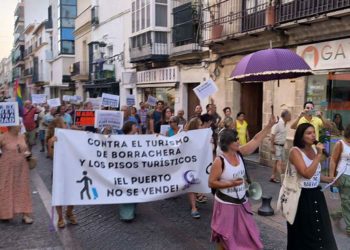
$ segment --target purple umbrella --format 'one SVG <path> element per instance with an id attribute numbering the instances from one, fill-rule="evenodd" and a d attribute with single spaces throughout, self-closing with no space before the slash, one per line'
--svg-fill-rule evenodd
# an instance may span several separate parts
<path id="1" fill-rule="evenodd" d="M 303 58 L 302 58 L 292 51 L 288 49 L 266 49 L 248 55 L 243 58 L 237 65 L 234 70 L 231 74 L 230 80 L 234 80 L 240 82 L 260 82 L 267 81 L 284 79 L 295 78 L 313 74 L 310 68 Z"/>

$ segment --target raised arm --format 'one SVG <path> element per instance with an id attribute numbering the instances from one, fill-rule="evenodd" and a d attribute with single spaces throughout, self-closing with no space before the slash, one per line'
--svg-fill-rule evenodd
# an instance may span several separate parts
<path id="1" fill-rule="evenodd" d="M 274 124 L 275 124 L 276 120 L 274 116 L 271 116 L 271 117 L 268 124 L 258 133 L 246 144 L 240 147 L 239 151 L 240 151 L 242 155 L 248 155 L 252 153 L 258 148 L 262 141 L 268 134 Z"/>

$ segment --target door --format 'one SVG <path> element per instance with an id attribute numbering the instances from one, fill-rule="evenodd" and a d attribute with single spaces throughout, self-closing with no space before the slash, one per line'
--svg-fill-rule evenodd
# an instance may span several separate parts
<path id="1" fill-rule="evenodd" d="M 246 114 L 246 120 L 248 123 L 248 128 L 250 139 L 256 134 L 262 129 L 262 114 L 263 92 L 263 83 L 246 83 L 241 85 L 241 111 Z"/>
<path id="2" fill-rule="evenodd" d="M 193 89 L 199 85 L 201 84 L 199 83 L 191 83 L 187 84 L 187 89 L 188 103 L 187 114 L 184 115 L 188 117 L 188 119 L 192 117 L 194 114 L 195 107 L 200 104 L 200 102 L 199 98 L 198 98 L 193 90 Z"/>

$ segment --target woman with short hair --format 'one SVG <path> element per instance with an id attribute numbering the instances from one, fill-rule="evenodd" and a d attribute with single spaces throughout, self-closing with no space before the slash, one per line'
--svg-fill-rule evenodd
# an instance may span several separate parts
<path id="1" fill-rule="evenodd" d="M 270 121 L 264 129 L 254 136 L 254 138 L 245 145 L 240 145 L 238 134 L 235 130 L 227 129 L 223 131 L 220 135 L 219 145 L 223 153 L 214 160 L 209 179 L 209 187 L 216 190 L 214 198 L 214 206 L 211 224 L 212 232 L 211 240 L 219 244 L 219 249 L 228 249 L 232 250 L 241 249 L 262 249 L 263 247 L 258 229 L 254 220 L 250 205 L 246 196 L 246 190 L 244 182 L 245 168 L 242 156 L 251 154 L 257 149 L 272 127 L 275 123 L 275 118 L 271 117 Z"/>

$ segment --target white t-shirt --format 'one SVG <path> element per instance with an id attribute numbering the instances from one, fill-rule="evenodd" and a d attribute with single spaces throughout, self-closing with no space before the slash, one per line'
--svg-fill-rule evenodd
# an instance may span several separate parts
<path id="1" fill-rule="evenodd" d="M 283 119 L 279 119 L 278 123 L 273 126 L 271 132 L 271 134 L 275 136 L 274 142 L 275 144 L 279 144 L 284 145 L 286 141 L 287 134 L 287 130 L 286 125 Z"/>

